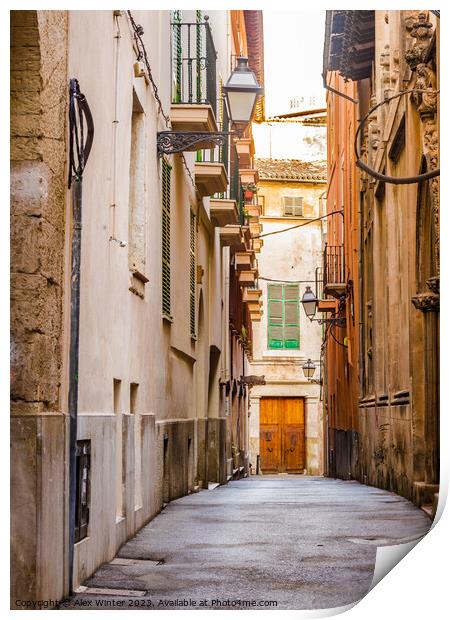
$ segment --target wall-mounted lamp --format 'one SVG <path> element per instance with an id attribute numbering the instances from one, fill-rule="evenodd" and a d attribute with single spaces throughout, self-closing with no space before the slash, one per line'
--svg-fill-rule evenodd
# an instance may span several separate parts
<path id="1" fill-rule="evenodd" d="M 322 378 L 316 379 L 313 378 L 316 370 L 316 365 L 309 357 L 307 361 L 307 362 L 304 363 L 302 367 L 303 372 L 305 377 L 309 382 L 314 383 L 321 385 L 322 383 Z"/>
<path id="2" fill-rule="evenodd" d="M 256 77 L 254 73 L 248 66 L 248 59 L 245 57 L 239 57 L 235 68 L 232 72 L 228 80 L 222 89 L 225 94 L 231 119 L 234 124 L 246 127 L 252 119 L 258 97 L 263 94 L 263 88 L 259 85 Z"/>
<path id="3" fill-rule="evenodd" d="M 157 147 L 158 155 L 180 153 L 178 152 L 197 150 L 204 148 L 211 148 L 211 144 L 218 146 L 222 146 L 230 134 L 241 136 L 247 125 L 251 122 L 258 97 L 263 94 L 263 88 L 259 85 L 254 73 L 248 66 L 248 58 L 240 57 L 226 84 L 222 89 L 225 95 L 232 123 L 236 126 L 237 131 L 231 132 L 167 131 L 157 132 Z"/>
<path id="4" fill-rule="evenodd" d="M 318 300 L 308 284 L 304 293 L 301 301 L 306 315 L 310 321 L 316 321 L 320 324 L 325 324 L 329 323 L 337 325 L 339 327 L 345 327 L 346 322 L 345 318 L 341 317 L 323 318 L 318 319 L 314 318 L 317 308 Z"/>

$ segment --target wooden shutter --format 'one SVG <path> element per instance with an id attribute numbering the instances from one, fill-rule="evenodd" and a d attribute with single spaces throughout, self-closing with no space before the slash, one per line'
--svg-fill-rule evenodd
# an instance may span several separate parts
<path id="1" fill-rule="evenodd" d="M 299 196 L 283 196 L 283 212 L 285 216 L 294 217 L 302 216 L 303 212 L 303 197 Z"/>
<path id="2" fill-rule="evenodd" d="M 299 289 L 298 285 L 286 285 L 284 287 L 284 347 L 288 349 L 299 348 Z"/>
<path id="3" fill-rule="evenodd" d="M 194 339 L 196 336 L 196 217 L 192 210 L 190 212 L 190 276 L 190 334 Z"/>
<path id="4" fill-rule="evenodd" d="M 170 265 L 171 257 L 171 167 L 164 158 L 162 161 L 162 312 L 164 316 L 171 318 L 171 267 Z"/>
<path id="5" fill-rule="evenodd" d="M 299 348 L 299 290 L 298 285 L 280 284 L 268 286 L 268 347 L 272 349 L 295 349 Z"/>
<path id="6" fill-rule="evenodd" d="M 273 285 L 268 285 L 268 348 L 279 349 L 283 348 L 283 285 L 275 284 Z"/>

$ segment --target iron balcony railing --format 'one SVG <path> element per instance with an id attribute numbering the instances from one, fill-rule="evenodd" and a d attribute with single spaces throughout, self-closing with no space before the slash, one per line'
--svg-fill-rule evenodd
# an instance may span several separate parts
<path id="1" fill-rule="evenodd" d="M 225 133 L 223 143 L 219 146 L 208 149 L 202 149 L 197 151 L 196 160 L 204 162 L 218 162 L 223 164 L 226 170 L 228 178 L 230 178 L 229 171 L 229 158 L 230 142 L 228 133 L 229 131 L 229 118 L 226 105 L 222 105 L 218 121 L 219 131 Z"/>
<path id="2" fill-rule="evenodd" d="M 173 47 L 172 56 L 173 86 L 172 99 L 173 103 L 196 104 L 210 104 L 215 116 L 217 116 L 217 95 L 216 62 L 217 56 L 209 23 L 205 16 L 205 21 L 193 22 L 188 23 L 175 21 L 171 22 Z"/>
<path id="3" fill-rule="evenodd" d="M 315 286 L 316 290 L 315 294 L 317 299 L 319 300 L 323 299 L 324 294 L 323 293 L 323 277 L 322 268 L 318 266 L 315 270 Z"/>
<path id="4" fill-rule="evenodd" d="M 244 225 L 245 218 L 244 211 L 244 203 L 239 171 L 239 160 L 236 147 L 233 142 L 229 140 L 229 136 L 227 136 L 223 144 L 212 149 L 206 149 L 197 151 L 196 160 L 200 162 L 218 162 L 224 164 L 228 179 L 228 186 L 225 192 L 215 195 L 215 198 L 228 199 L 236 201 L 240 224 Z M 222 118 L 219 122 L 219 129 L 226 134 L 229 130 L 229 118 L 226 106 L 224 104 L 221 113 Z"/>
<path id="5" fill-rule="evenodd" d="M 334 246 L 330 246 L 326 242 L 323 255 L 323 288 L 330 284 L 345 284 L 344 245 Z"/>
<path id="6" fill-rule="evenodd" d="M 230 154 L 229 194 L 229 198 L 236 201 L 236 203 L 239 215 L 239 223 L 243 226 L 245 222 L 244 207 L 243 194 L 240 180 L 239 169 L 239 160 L 236 146 L 233 144 Z"/>

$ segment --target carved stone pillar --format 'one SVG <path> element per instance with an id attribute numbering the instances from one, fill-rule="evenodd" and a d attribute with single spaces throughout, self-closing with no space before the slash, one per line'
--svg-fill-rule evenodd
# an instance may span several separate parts
<path id="1" fill-rule="evenodd" d="M 392 93 L 390 88 L 391 86 L 390 61 L 390 46 L 386 43 L 384 50 L 380 55 L 381 77 L 381 84 L 384 100 L 390 97 Z"/>
<path id="2" fill-rule="evenodd" d="M 418 292 L 411 300 L 415 307 L 423 313 L 420 334 L 412 334 L 413 338 L 420 341 L 422 353 L 420 363 L 423 369 L 424 394 L 416 403 L 413 415 L 423 419 L 424 461 L 423 481 L 415 481 L 416 503 L 429 502 L 437 487 L 439 472 L 439 278 L 440 271 L 439 254 L 439 176 L 429 180 L 429 203 L 425 207 L 431 210 L 427 225 L 419 228 L 418 233 L 427 252 L 431 253 L 429 277 L 422 272 L 418 279 Z M 428 19 L 427 13 L 420 12 L 404 24 L 411 37 L 405 53 L 405 59 L 415 77 L 414 87 L 420 91 L 412 94 L 411 99 L 420 117 L 422 148 L 428 171 L 436 170 L 439 166 L 439 142 L 437 120 L 436 72 L 434 46 L 434 26 Z M 431 237 L 432 243 L 426 243 Z"/>
<path id="3" fill-rule="evenodd" d="M 416 21 L 412 23 L 410 30 L 411 37 L 415 40 L 411 48 L 407 50 L 405 55 L 407 63 L 415 74 L 415 83 L 414 87 L 424 92 L 413 93 L 411 98 L 420 116 L 422 132 L 422 147 L 427 163 L 427 169 L 431 171 L 439 167 L 439 140 L 437 128 L 437 103 L 436 82 L 435 61 L 431 52 L 431 48 L 434 31 L 433 24 L 427 20 L 427 14 L 420 11 Z M 439 248 L 440 235 L 439 212 L 440 207 L 439 200 L 439 176 L 430 180 L 434 235 L 434 249 L 435 273 L 438 278 L 440 271 Z"/>

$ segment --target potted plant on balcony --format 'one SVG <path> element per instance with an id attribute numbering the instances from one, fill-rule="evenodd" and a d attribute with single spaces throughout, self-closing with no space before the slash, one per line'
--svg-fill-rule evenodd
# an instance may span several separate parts
<path id="1" fill-rule="evenodd" d="M 245 201 L 248 202 L 252 201 L 253 197 L 257 190 L 256 185 L 252 184 L 248 184 L 243 186 L 244 196 Z"/>

